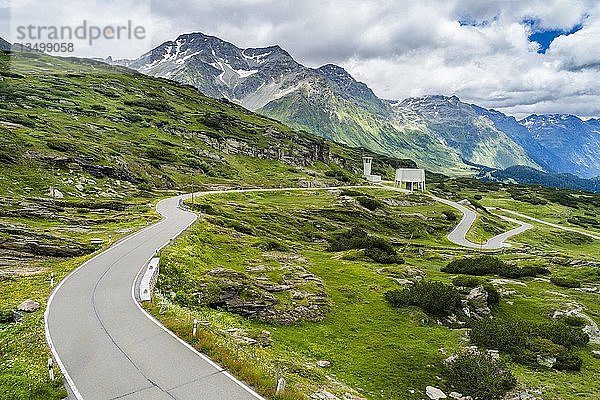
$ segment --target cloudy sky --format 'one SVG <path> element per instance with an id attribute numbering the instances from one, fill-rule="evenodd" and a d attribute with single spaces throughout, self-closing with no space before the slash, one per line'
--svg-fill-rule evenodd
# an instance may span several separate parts
<path id="1" fill-rule="evenodd" d="M 153 46 L 184 33 L 199 31 L 217 36 L 241 47 L 259 47 L 278 44 L 290 52 L 299 62 L 312 67 L 333 63 L 343 66 L 356 78 L 366 83 L 381 97 L 395 99 L 431 94 L 457 95 L 465 101 L 500 110 L 518 117 L 533 113 L 571 113 L 586 117 L 600 116 L 600 0 L 527 0 L 519 1 L 451 0 L 428 1 L 398 0 L 179 0 L 163 1 L 141 0 L 60 0 L 35 1 L 31 0 L 14 0 L 10 15 L 10 29 L 3 22 L 3 37 L 8 28 L 13 36 L 16 26 L 27 23 L 48 24 L 77 24 L 84 18 L 99 24 L 122 24 L 131 19 L 135 25 L 143 25 L 149 34 L 146 40 L 99 41 L 92 46 L 78 46 L 78 54 L 88 56 L 136 57 Z M 0 8 L 8 5 L 9 0 L 0 0 Z"/>

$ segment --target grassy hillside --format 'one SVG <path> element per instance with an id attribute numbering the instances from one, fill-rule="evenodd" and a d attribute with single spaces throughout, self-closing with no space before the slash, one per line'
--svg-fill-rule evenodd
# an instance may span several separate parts
<path id="1" fill-rule="evenodd" d="M 338 145 L 293 129 L 224 101 L 207 98 L 191 87 L 149 77 L 124 69 L 88 60 L 54 58 L 36 54 L 0 54 L 0 308 L 3 318 L 0 322 L 0 399 L 58 399 L 64 395 L 60 381 L 50 382 L 46 372 L 47 351 L 43 331 L 43 310 L 50 291 L 50 275 L 54 272 L 56 283 L 93 254 L 133 231 L 158 219 L 152 208 L 157 199 L 181 191 L 218 186 L 305 186 L 357 182 L 363 151 Z M 40 310 L 24 316 L 22 323 L 7 323 L 13 309 L 28 297 L 40 303 Z M 409 160 L 378 158 L 377 173 L 390 176 L 397 165 L 415 165 Z"/>
<path id="2" fill-rule="evenodd" d="M 0 60 L 0 316 L 0 399 L 59 399 L 65 395 L 59 380 L 50 383 L 46 372 L 47 350 L 43 333 L 43 313 L 53 272 L 57 282 L 94 254 L 120 238 L 158 219 L 152 205 L 160 198 L 193 189 L 220 187 L 259 187 L 336 185 L 359 182 L 361 155 L 370 153 L 317 138 L 229 103 L 204 97 L 194 88 L 88 60 L 64 59 L 32 54 L 2 54 Z M 311 192 L 302 197 L 288 193 L 214 196 L 195 206 L 202 220 L 163 255 L 167 266 L 159 287 L 170 300 L 164 323 L 184 337 L 194 316 L 208 323 L 196 345 L 269 396 L 272 392 L 273 371 L 279 365 L 289 383 L 289 398 L 302 398 L 307 393 L 351 393 L 370 398 L 411 398 L 422 397 L 425 384 L 445 386 L 434 377 L 444 372 L 439 347 L 450 353 L 462 347 L 465 330 L 450 330 L 417 308 L 393 309 L 382 298 L 384 292 L 420 278 L 449 282 L 453 276 L 439 271 L 451 257 L 467 255 L 444 238 L 453 225 L 452 211 L 419 195 L 405 196 L 374 190 L 358 192 Z M 459 200 L 466 197 L 484 205 L 497 205 L 597 232 L 598 197 L 582 192 L 554 191 L 480 183 L 470 180 L 443 180 L 432 175 L 434 192 Z M 598 261 L 598 243 L 542 226 L 518 238 L 524 246 L 503 254 L 503 259 L 528 265 L 549 266 L 555 276 L 579 280 L 586 289 L 598 284 L 596 268 L 588 262 Z M 545 321 L 554 307 L 568 307 L 571 300 L 583 305 L 594 319 L 600 315 L 593 293 L 556 287 L 550 282 L 525 277 L 526 290 L 519 284 L 508 284 L 517 291 L 502 300 L 497 316 L 523 316 Z M 569 398 L 567 391 L 589 394 L 598 389 L 592 377 L 598 367 L 587 346 L 579 351 L 583 360 L 582 372 L 560 375 L 514 364 L 511 368 L 525 387 L 543 387 L 547 399 Z M 241 285 L 246 299 L 267 298 L 276 300 L 276 313 L 265 312 L 262 319 L 249 319 L 214 300 L 220 285 Z M 332 239 L 352 227 L 379 236 L 378 248 L 327 251 Z M 471 234 L 474 239 L 485 239 L 501 228 L 498 218 L 485 215 Z M 411 161 L 376 156 L 375 172 L 391 178 L 395 167 L 414 165 Z M 28 297 L 41 303 L 40 310 L 23 316 L 23 322 L 10 323 L 11 311 Z M 313 281 L 299 289 L 273 287 L 288 279 L 296 283 L 308 276 Z M 245 335 L 254 340 L 274 340 L 269 347 L 238 345 Z M 199 286 L 209 289 L 202 305 L 197 295 Z M 331 367 L 317 367 L 316 361 L 331 361 Z M 224 334 L 230 328 L 244 328 Z"/>
<path id="3" fill-rule="evenodd" d="M 397 157 L 403 157 L 419 160 L 419 165 L 432 171 L 457 175 L 464 175 L 472 172 L 462 161 L 458 153 L 440 143 L 429 130 L 425 122 L 419 123 L 419 118 L 412 119 L 408 122 L 397 116 L 390 107 L 385 115 L 374 113 L 338 95 L 324 87 L 314 89 L 307 85 L 280 99 L 272 101 L 258 112 L 271 116 L 299 129 L 304 129 L 340 143 L 367 148 L 382 154 L 387 154 Z"/>
<path id="4" fill-rule="evenodd" d="M 455 223 L 446 215 L 455 211 L 418 194 L 406 195 L 373 189 L 356 191 L 317 191 L 302 193 L 261 193 L 208 196 L 194 206 L 201 216 L 200 222 L 161 254 L 163 267 L 158 287 L 162 294 L 170 293 L 166 315 L 158 314 L 159 305 L 149 308 L 170 328 L 259 388 L 264 395 L 272 395 L 275 372 L 278 366 L 289 388 L 284 398 L 334 398 L 357 397 L 371 399 L 422 399 L 427 385 L 439 386 L 449 393 L 456 382 L 449 378 L 443 360 L 470 345 L 466 330 L 474 320 L 461 327 L 447 323 L 444 317 L 433 316 L 416 307 L 393 308 L 384 298 L 384 293 L 423 281 L 454 282 L 457 275 L 441 271 L 452 260 L 473 256 L 476 252 L 460 249 L 444 238 Z M 501 295 L 500 304 L 491 308 L 497 322 L 523 321 L 528 324 L 552 324 L 554 311 L 581 308 L 584 314 L 597 321 L 600 315 L 595 291 L 599 285 L 600 242 L 537 224 L 532 231 L 514 238 L 514 246 L 498 255 L 502 262 L 533 270 L 549 269 L 540 275 L 507 279 L 495 273 L 471 278 L 483 285 L 493 285 Z M 597 342 L 571 350 L 583 361 L 580 372 L 561 372 L 534 364 L 525 364 L 503 350 L 500 357 L 519 382 L 517 392 L 541 393 L 543 400 L 593 398 L 600 388 L 595 377 L 600 370 L 600 362 L 591 351 L 600 349 Z M 399 257 L 392 261 L 374 260 L 366 249 L 331 249 L 334 239 L 351 227 L 389 241 Z M 448 181 L 441 190 L 456 198 L 464 196 L 489 205 L 504 195 L 496 186 L 483 186 L 470 191 Z M 273 307 L 282 320 L 274 320 L 267 314 L 249 314 L 220 300 L 219 293 L 235 293 L 241 286 L 246 290 L 239 293 L 246 304 Z M 495 216 L 486 215 L 473 234 L 485 238 L 497 233 Z M 200 336 L 192 338 L 189 332 L 193 317 L 203 322 Z M 559 287 L 560 279 L 578 281 L 580 288 Z M 374 212 L 363 206 L 365 197 L 372 199 Z M 594 202 L 587 202 L 586 209 L 600 210 Z M 298 274 L 310 277 L 305 283 L 297 278 Z M 314 307 L 325 314 L 306 312 Z M 456 283 L 457 291 L 470 292 Z M 551 201 L 550 207 L 563 207 Z M 528 188 L 519 187 L 524 196 Z"/>

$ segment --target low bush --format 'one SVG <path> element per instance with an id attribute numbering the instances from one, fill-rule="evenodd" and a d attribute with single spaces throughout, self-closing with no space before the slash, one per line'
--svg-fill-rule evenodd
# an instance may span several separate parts
<path id="1" fill-rule="evenodd" d="M 496 349 L 511 354 L 514 361 L 523 364 L 536 365 L 538 356 L 545 357 L 554 357 L 558 360 L 553 368 L 568 370 L 578 370 L 581 366 L 581 360 L 570 348 L 585 346 L 589 341 L 589 336 L 580 329 L 555 321 L 543 323 L 537 323 L 521 320 L 481 320 L 473 323 L 471 327 L 470 338 L 474 344 L 487 348 Z"/>
<path id="2" fill-rule="evenodd" d="M 455 221 L 458 219 L 457 214 L 451 211 L 445 210 L 441 212 L 447 220 L 450 221 Z"/>
<path id="3" fill-rule="evenodd" d="M 276 240 L 272 239 L 265 239 L 257 246 L 260 248 L 267 251 L 274 251 L 287 252 L 291 249 L 286 245 Z"/>
<path id="4" fill-rule="evenodd" d="M 395 252 L 391 253 L 386 252 L 378 248 L 370 248 L 365 250 L 364 254 L 371 259 L 376 262 L 383 264 L 403 264 L 405 260 L 398 256 Z"/>
<path id="5" fill-rule="evenodd" d="M 377 209 L 382 207 L 383 203 L 373 198 L 365 196 L 360 196 L 356 197 L 356 199 L 359 203 L 359 204 L 365 208 L 366 208 L 371 211 L 375 211 Z"/>
<path id="6" fill-rule="evenodd" d="M 532 266 L 520 267 L 506 263 L 498 258 L 493 256 L 486 255 L 477 257 L 458 259 L 452 261 L 440 270 L 443 272 L 457 274 L 463 274 L 479 276 L 492 275 L 498 275 L 507 278 L 511 278 L 534 277 L 541 274 L 548 274 L 551 272 L 547 269 L 542 267 Z"/>
<path id="7" fill-rule="evenodd" d="M 581 283 L 575 279 L 563 277 L 551 277 L 551 282 L 557 286 L 565 288 L 579 288 L 581 287 Z"/>
<path id="8" fill-rule="evenodd" d="M 477 399 L 482 399 L 491 400 L 500 399 L 509 391 L 516 387 L 517 381 L 510 371 L 507 371 L 500 362 L 488 355 L 483 353 L 469 353 L 457 356 L 455 360 L 446 367 L 446 375 L 448 382 L 450 382 L 454 390 Z"/>
<path id="9" fill-rule="evenodd" d="M 353 181 L 354 177 L 347 171 L 343 169 L 339 168 L 335 168 L 325 171 L 325 176 L 331 178 L 333 178 L 340 181 L 348 183 Z"/>
<path id="10" fill-rule="evenodd" d="M 493 285 L 489 284 L 484 284 L 483 287 L 485 291 L 486 291 L 488 295 L 487 302 L 489 307 L 494 307 L 500 304 L 501 296 L 499 292 Z"/>
<path id="11" fill-rule="evenodd" d="M 162 147 L 149 147 L 145 152 L 147 157 L 154 161 L 163 161 L 168 162 L 175 161 L 176 157 L 171 151 L 166 148 Z"/>
<path id="12" fill-rule="evenodd" d="M 0 323 L 9 323 L 13 322 L 13 318 L 12 311 L 8 309 L 0 309 Z"/>
<path id="13" fill-rule="evenodd" d="M 496 274 L 507 267 L 507 264 L 496 257 L 485 255 L 483 256 L 470 258 L 458 259 L 452 261 L 447 265 L 441 269 L 443 272 L 457 274 L 463 274 L 480 276 Z"/>
<path id="14" fill-rule="evenodd" d="M 361 229 L 355 228 L 336 235 L 329 240 L 329 244 L 328 251 L 343 251 L 357 249 L 364 249 L 366 256 L 377 262 L 387 264 L 405 262 L 397 256 L 397 253 L 392 244 L 386 239 L 368 234 Z"/>
<path id="15" fill-rule="evenodd" d="M 354 197 L 363 196 L 370 197 L 372 196 L 366 193 L 363 193 L 359 191 L 350 189 L 342 189 L 341 194 L 341 195 L 346 196 Z"/>
<path id="16" fill-rule="evenodd" d="M 576 354 L 571 351 L 567 351 L 565 350 L 556 355 L 556 362 L 554 368 L 558 370 L 575 371 L 580 371 L 583 364 L 582 359 Z"/>
<path id="17" fill-rule="evenodd" d="M 454 286 L 445 284 L 441 282 L 419 282 L 413 286 L 402 289 L 387 291 L 384 296 L 393 307 L 415 306 L 419 307 L 427 313 L 434 316 L 445 316 L 451 314 L 456 310 L 460 308 L 461 302 L 461 297 L 459 292 Z"/>
<path id="18" fill-rule="evenodd" d="M 455 286 L 465 287 L 472 288 L 481 285 L 482 281 L 482 280 L 474 276 L 463 275 L 459 275 L 452 280 L 452 284 Z"/>
<path id="19" fill-rule="evenodd" d="M 584 318 L 574 315 L 563 315 L 558 318 L 558 322 L 559 321 L 567 325 L 575 327 L 584 327 L 587 323 L 587 322 Z"/>
<path id="20" fill-rule="evenodd" d="M 62 152 L 73 152 L 77 150 L 77 146 L 74 144 L 66 140 L 58 139 L 54 138 L 50 138 L 46 140 L 46 144 L 48 148 Z"/>
<path id="21" fill-rule="evenodd" d="M 175 110 L 175 108 L 164 101 L 147 99 L 141 100 L 125 100 L 124 104 L 128 106 L 135 107 L 143 108 L 149 110 L 164 112 L 171 112 Z"/>

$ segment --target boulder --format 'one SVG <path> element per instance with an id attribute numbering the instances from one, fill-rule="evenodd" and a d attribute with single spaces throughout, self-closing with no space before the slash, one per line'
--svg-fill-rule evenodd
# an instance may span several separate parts
<path id="1" fill-rule="evenodd" d="M 475 319 L 482 319 L 491 317 L 491 311 L 487 302 L 488 298 L 488 293 L 483 287 L 479 286 L 470 290 L 470 291 L 466 298 L 466 306 L 464 309 L 466 315 Z"/>
<path id="2" fill-rule="evenodd" d="M 432 386 L 427 386 L 426 389 L 426 395 L 432 400 L 436 400 L 443 399 L 447 398 L 446 394 L 440 389 Z"/>
<path id="3" fill-rule="evenodd" d="M 60 199 L 64 198 L 64 197 L 63 193 L 59 190 L 55 188 L 50 188 L 49 191 L 48 195 L 53 198 Z"/>
<path id="4" fill-rule="evenodd" d="M 29 313 L 37 311 L 40 307 L 39 303 L 30 299 L 27 299 L 20 304 L 18 305 L 17 310 L 25 312 L 29 312 Z"/>
<path id="5" fill-rule="evenodd" d="M 256 339 L 259 345 L 263 347 L 266 347 L 271 345 L 273 341 L 271 336 L 271 332 L 270 332 L 266 330 L 262 330 L 256 337 Z"/>

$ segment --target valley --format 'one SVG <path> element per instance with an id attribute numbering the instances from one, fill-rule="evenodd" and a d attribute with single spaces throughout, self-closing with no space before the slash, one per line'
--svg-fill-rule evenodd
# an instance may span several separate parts
<path id="1" fill-rule="evenodd" d="M 592 398 L 598 390 L 599 348 L 596 326 L 600 313 L 596 299 L 598 290 L 600 197 L 590 192 L 474 180 L 474 161 L 502 167 L 518 162 L 545 169 L 542 157 L 532 156 L 485 112 L 451 97 L 436 96 L 397 105 L 380 101 L 369 89 L 333 66 L 326 66 L 306 79 L 327 79 L 332 91 L 324 96 L 306 85 L 270 103 L 297 116 L 291 105 L 314 105 L 313 96 L 338 106 L 339 124 L 328 125 L 337 136 L 314 135 L 307 125 L 322 126 L 320 117 L 288 125 L 251 111 L 231 100 L 206 97 L 193 82 L 180 83 L 92 60 L 16 53 L 0 55 L 0 306 L 0 397 L 10 399 L 62 399 L 67 395 L 58 368 L 54 382 L 48 378 L 44 314 L 51 291 L 72 271 L 107 249 L 119 249 L 118 241 L 161 220 L 155 206 L 160 200 L 192 192 L 218 191 L 184 202 L 199 220 L 161 252 L 161 269 L 154 302 L 143 307 L 173 332 L 264 396 L 273 399 L 422 399 L 430 386 L 482 398 L 480 391 L 491 383 L 470 368 L 471 357 L 484 357 L 484 364 L 498 371 L 505 385 L 486 397 L 513 399 L 525 393 L 544 400 Z M 361 176 L 361 156 L 374 157 L 374 171 L 389 182 L 398 167 L 427 166 L 428 191 L 411 193 L 366 186 Z M 242 50 L 254 62 L 276 55 L 301 77 L 308 73 L 280 48 Z M 217 76 L 225 86 L 262 74 L 230 61 Z M 459 241 L 447 239 L 463 218 L 455 206 L 435 201 L 431 196 L 461 203 L 474 219 L 458 232 Z M 465 121 L 425 113 L 432 103 L 468 115 L 467 129 L 459 128 Z M 521 356 L 501 340 L 505 323 L 522 335 Z M 399 138 L 394 123 L 414 126 L 415 117 L 422 126 Z M 522 226 L 508 240 L 510 248 L 492 238 Z M 28 298 L 40 304 L 36 310 L 14 312 Z M 516 213 L 589 234 L 583 235 L 527 219 Z M 372 134 L 370 138 L 341 137 L 352 129 Z M 277 374 L 286 380 L 286 390 L 274 394 Z M 393 124 L 380 117 L 398 106 Z M 192 319 L 200 321 L 199 336 L 191 337 Z M 465 375 L 475 375 L 477 384 L 465 387 Z M 378 135 L 388 135 L 391 154 Z M 258 93 L 252 101 L 263 103 L 266 95 Z M 493 360 L 486 350 L 499 350 Z M 473 147 L 472 136 L 484 140 Z M 74 331 L 78 321 L 66 319 Z M 457 354 L 457 364 L 446 360 Z"/>
<path id="2" fill-rule="evenodd" d="M 420 195 L 386 193 L 378 189 L 351 189 L 357 193 L 349 196 L 342 190 L 308 192 L 300 197 L 291 192 L 222 194 L 199 198 L 192 207 L 200 211 L 201 221 L 171 247 L 161 253 L 164 267 L 158 286 L 162 293 L 171 293 L 166 314 L 160 315 L 158 305 L 149 308 L 164 324 L 216 359 L 239 370 L 241 375 L 261 386 L 273 376 L 278 365 L 289 384 L 314 398 L 350 397 L 393 399 L 421 398 L 427 385 L 452 385 L 452 382 L 431 380 L 433 376 L 445 376 L 443 360 L 466 346 L 465 329 L 449 329 L 418 309 L 409 309 L 399 312 L 387 306 L 383 295 L 386 291 L 424 280 L 450 282 L 454 276 L 440 271 L 452 258 L 473 257 L 472 253 L 449 243 L 439 232 L 449 232 L 453 225 L 443 218 L 444 206 L 436 206 Z M 519 317 L 529 321 L 549 321 L 554 310 L 571 309 L 576 304 L 584 305 L 589 315 L 598 316 L 593 293 L 557 287 L 546 278 L 499 279 L 493 276 L 487 279 L 502 293 L 502 300 L 493 312 L 500 319 Z M 595 272 L 597 242 L 574 238 L 558 246 L 552 243 L 553 251 L 546 250 L 540 237 L 565 236 L 543 225 L 535 225 L 535 229 L 512 239 L 516 246 L 502 251 L 500 258 L 514 264 L 549 268 L 553 276 L 570 277 L 587 275 L 585 287 L 594 288 Z M 544 399 L 569 399 L 571 392 L 593 394 L 595 390 L 591 381 L 597 364 L 589 349 L 578 351 L 586 366 L 579 373 L 564 375 L 510 362 L 510 366 L 519 380 L 521 389 L 539 390 Z M 389 264 L 376 263 L 360 251 L 331 252 L 326 249 L 332 235 L 350 227 L 389 238 L 403 259 Z M 255 307 L 270 296 L 275 296 L 276 315 L 283 317 L 291 310 L 310 309 L 312 301 L 307 291 L 325 287 L 328 311 L 324 317 L 296 312 L 298 320 L 270 320 L 267 314 L 246 314 L 245 307 L 211 300 L 221 291 L 235 290 L 244 281 L 242 299 Z M 320 283 L 313 287 L 296 287 L 292 277 L 296 270 L 313 275 Z M 359 193 L 381 201 L 381 208 L 371 212 L 352 201 Z M 568 267 L 571 257 L 578 257 L 584 252 L 590 267 Z M 201 320 L 201 337 L 191 337 L 189 327 L 193 318 Z M 318 367 L 318 361 L 328 361 L 327 367 Z M 277 285 L 288 288 L 274 291 Z M 303 291 L 304 297 L 293 295 Z"/>

